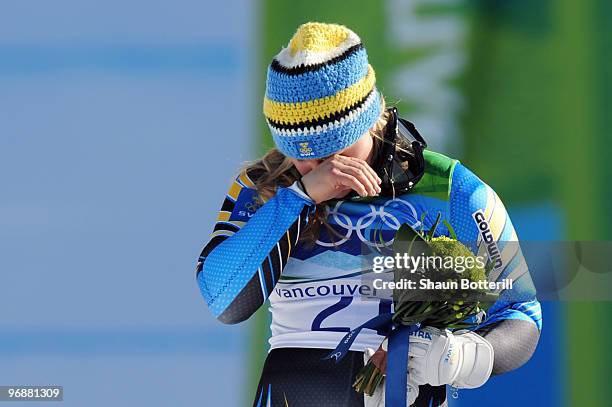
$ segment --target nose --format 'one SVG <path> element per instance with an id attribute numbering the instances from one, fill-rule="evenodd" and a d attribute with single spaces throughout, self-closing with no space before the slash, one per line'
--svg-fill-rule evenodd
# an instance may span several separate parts
<path id="1" fill-rule="evenodd" d="M 314 169 L 319 165 L 320 161 L 321 160 L 307 160 L 306 163 L 306 165 L 309 170 L 310 171 Z"/>
<path id="2" fill-rule="evenodd" d="M 314 169 L 320 164 L 321 160 L 315 159 L 311 159 L 313 160 L 300 160 L 295 162 L 295 165 L 301 175 L 305 175 Z"/>

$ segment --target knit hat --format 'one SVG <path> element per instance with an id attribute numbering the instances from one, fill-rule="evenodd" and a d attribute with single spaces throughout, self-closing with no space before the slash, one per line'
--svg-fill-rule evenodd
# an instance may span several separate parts
<path id="1" fill-rule="evenodd" d="M 369 64 L 366 51 L 357 35 L 352 31 L 341 25 L 309 22 L 300 26 L 287 47 L 282 49 L 274 58 L 268 69 L 263 111 L 277 147 L 284 155 L 300 159 L 313 159 L 326 157 L 350 146 L 372 127 L 380 115 L 380 97 L 375 85 L 375 72 Z"/>

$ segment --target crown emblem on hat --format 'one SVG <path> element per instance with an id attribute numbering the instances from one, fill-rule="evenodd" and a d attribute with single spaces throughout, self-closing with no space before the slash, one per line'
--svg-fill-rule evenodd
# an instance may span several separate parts
<path id="1" fill-rule="evenodd" d="M 301 156 L 312 156 L 313 154 L 313 149 L 310 147 L 309 142 L 300 142 L 299 145 L 299 151 Z"/>

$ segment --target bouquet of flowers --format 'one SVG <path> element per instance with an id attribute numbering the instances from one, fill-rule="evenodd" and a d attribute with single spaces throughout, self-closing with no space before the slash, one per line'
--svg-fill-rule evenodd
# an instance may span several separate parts
<path id="1" fill-rule="evenodd" d="M 482 261 L 478 262 L 475 256 L 465 245 L 458 241 L 451 225 L 444 221 L 451 237 L 434 237 L 435 231 L 441 221 L 439 215 L 434 225 L 427 233 L 403 225 L 399 230 L 394 241 L 394 252 L 425 258 L 456 259 L 463 258 L 460 272 L 453 261 L 440 261 L 433 267 L 422 267 L 417 270 L 408 270 L 404 268 L 394 268 L 394 278 L 396 282 L 404 280 L 415 281 L 415 286 L 419 288 L 421 280 L 427 280 L 432 288 L 393 291 L 394 312 L 392 318 L 393 324 L 409 326 L 416 324 L 443 329 L 461 329 L 473 327 L 476 323 L 469 320 L 483 312 L 495 302 L 497 296 L 482 289 L 458 289 L 462 278 L 473 282 L 486 281 L 490 269 Z M 386 369 L 387 337 L 358 374 L 352 387 L 357 391 L 371 396 L 377 387 L 384 379 Z M 469 263 L 470 267 L 464 266 Z"/>

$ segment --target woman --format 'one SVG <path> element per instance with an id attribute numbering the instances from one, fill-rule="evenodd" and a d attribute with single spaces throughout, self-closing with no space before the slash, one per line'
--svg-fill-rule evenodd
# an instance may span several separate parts
<path id="1" fill-rule="evenodd" d="M 424 328 L 429 335 L 412 335 L 407 388 L 409 405 L 446 405 L 446 384 L 462 389 L 482 386 L 490 377 L 518 368 L 529 359 L 537 344 L 541 323 L 540 307 L 518 245 L 503 244 L 517 239 L 503 205 L 493 190 L 457 161 L 422 148 L 426 145 L 410 123 L 398 118 L 394 109 L 387 109 L 375 85 L 375 75 L 358 35 L 341 25 L 310 23 L 300 26 L 287 47 L 281 50 L 269 66 L 263 111 L 277 147 L 239 174 L 222 205 L 213 233 L 198 261 L 197 280 L 208 306 L 219 320 L 230 325 L 247 319 L 269 298 L 272 316 L 270 349 L 254 402 L 254 406 L 359 406 L 383 403 L 357 393 L 351 388 L 355 375 L 364 364 L 364 352 L 370 355 L 384 339 L 384 333 L 365 329 L 351 346 L 351 352 L 337 364 L 323 359 L 348 331 L 377 315 L 391 311 L 390 299 L 378 298 L 365 279 L 373 267 L 364 260 L 368 251 L 388 252 L 396 230 L 405 223 L 428 230 L 439 215 L 454 229 L 458 239 L 474 250 L 485 249 L 500 262 L 493 272 L 499 278 L 510 276 L 523 295 L 519 302 L 504 292 L 473 332 L 453 333 Z M 436 235 L 450 235 L 446 224 L 436 228 Z"/>

